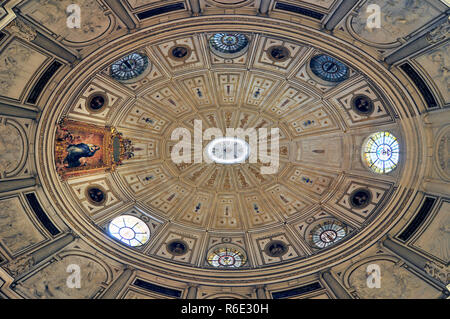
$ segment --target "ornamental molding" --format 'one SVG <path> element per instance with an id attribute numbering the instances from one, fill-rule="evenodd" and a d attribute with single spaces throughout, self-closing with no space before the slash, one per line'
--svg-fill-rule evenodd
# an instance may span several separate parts
<path id="1" fill-rule="evenodd" d="M 435 44 L 444 40 L 448 39 L 450 35 L 450 16 L 446 21 L 440 25 L 430 32 L 428 34 L 426 37 L 427 41 L 431 44 Z"/>
<path id="2" fill-rule="evenodd" d="M 14 260 L 11 261 L 3 267 L 14 277 L 15 278 L 16 278 L 22 274 L 27 272 L 31 270 L 35 263 L 33 257 L 30 255 L 26 255 Z"/>
<path id="3" fill-rule="evenodd" d="M 435 263 L 432 261 L 430 261 L 425 264 L 424 269 L 427 274 L 445 284 L 446 286 L 450 281 L 450 267 L 446 266 L 442 266 Z"/>
<path id="4" fill-rule="evenodd" d="M 16 18 L 5 28 L 11 35 L 15 36 L 24 40 L 30 42 L 36 39 L 37 33 L 35 29 L 32 26 L 20 19 Z"/>

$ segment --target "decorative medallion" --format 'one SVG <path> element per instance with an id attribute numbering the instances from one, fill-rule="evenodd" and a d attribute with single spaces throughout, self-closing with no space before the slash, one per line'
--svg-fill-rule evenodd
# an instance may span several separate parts
<path id="1" fill-rule="evenodd" d="M 99 93 L 95 93 L 88 98 L 87 105 L 88 109 L 93 113 L 97 113 L 103 111 L 103 110 L 106 105 L 107 97 L 103 94 Z"/>
<path id="2" fill-rule="evenodd" d="M 351 104 L 352 108 L 357 114 L 365 116 L 370 116 L 374 111 L 374 106 L 373 102 L 370 98 L 365 95 L 355 95 L 351 101 Z"/>
<path id="3" fill-rule="evenodd" d="M 287 60 L 291 57 L 290 54 L 289 50 L 286 47 L 282 46 L 271 46 L 267 51 L 268 55 L 270 59 L 276 62 L 283 62 Z"/>
<path id="4" fill-rule="evenodd" d="M 168 252 L 172 254 L 172 255 L 179 256 L 186 254 L 188 251 L 188 247 L 187 243 L 181 240 L 177 239 L 170 241 L 166 246 Z"/>
<path id="5" fill-rule="evenodd" d="M 171 59 L 172 58 L 176 60 L 185 60 L 189 58 L 192 52 L 191 48 L 190 48 L 187 46 L 182 45 L 178 45 L 174 47 L 172 47 L 169 51 Z"/>
<path id="6" fill-rule="evenodd" d="M 274 257 L 280 257 L 287 253 L 288 249 L 287 245 L 283 242 L 278 240 L 275 240 L 268 242 L 264 249 L 265 253 L 269 256 Z"/>
<path id="7" fill-rule="evenodd" d="M 106 200 L 107 196 L 105 191 L 101 186 L 97 185 L 93 185 L 86 188 L 86 197 L 88 201 L 95 205 L 103 205 Z"/>
<path id="8" fill-rule="evenodd" d="M 370 202 L 372 197 L 370 190 L 365 188 L 360 188 L 353 191 L 350 196 L 350 202 L 351 206 L 355 208 L 360 209 L 364 208 L 369 205 Z"/>

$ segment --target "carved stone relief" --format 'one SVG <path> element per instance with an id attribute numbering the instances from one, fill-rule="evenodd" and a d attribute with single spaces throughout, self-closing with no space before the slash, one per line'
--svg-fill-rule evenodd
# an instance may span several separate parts
<path id="1" fill-rule="evenodd" d="M 74 2 L 70 0 L 32 0 L 25 3 L 21 8 L 23 13 L 47 28 L 51 32 L 71 44 L 78 44 L 98 39 L 109 29 L 112 23 L 111 16 L 105 16 L 104 11 L 97 0 L 86 0 L 79 3 L 81 11 L 81 28 L 71 28 L 67 27 L 67 20 L 68 16 L 65 9 Z"/>
<path id="2" fill-rule="evenodd" d="M 402 266 L 389 260 L 374 260 L 374 261 L 364 264 L 354 269 L 349 278 L 349 284 L 356 292 L 358 296 L 363 299 L 408 299 L 412 298 L 423 299 L 421 298 L 429 299 L 436 298 L 440 295 L 440 291 L 431 286 L 408 270 Z M 367 284 L 368 277 L 367 268 L 368 264 L 375 264 L 380 267 L 381 279 L 380 288 L 369 288 Z"/>
<path id="3" fill-rule="evenodd" d="M 107 270 L 99 263 L 89 256 L 75 255 L 65 255 L 62 259 L 52 263 L 17 285 L 15 289 L 28 298 L 49 299 L 74 298 L 78 299 L 83 298 L 91 298 L 95 296 L 103 285 L 107 282 L 108 276 Z M 74 289 L 68 287 L 67 282 L 68 276 L 71 274 L 67 272 L 68 265 L 78 265 L 80 268 L 81 281 L 80 288 Z"/>
<path id="4" fill-rule="evenodd" d="M 19 99 L 21 96 L 28 83 L 33 76 L 42 66 L 47 57 L 23 44 L 17 40 L 13 40 L 3 51 L 0 55 L 0 95 L 15 99 Z"/>
<path id="5" fill-rule="evenodd" d="M 450 262 L 450 202 L 446 201 L 443 201 L 437 213 L 432 221 L 414 243 L 415 246 L 438 258 L 445 263 Z"/>
<path id="6" fill-rule="evenodd" d="M 25 142 L 23 137 L 20 131 L 16 126 L 11 124 L 11 121 L 0 121 L 0 178 L 9 177 L 15 175 L 15 174 L 24 160 L 24 156 L 27 152 Z"/>
<path id="7" fill-rule="evenodd" d="M 421 55 L 415 59 L 415 60 L 429 76 L 435 84 L 441 95 L 444 103 L 446 104 L 450 103 L 450 58 L 449 54 L 450 50 L 450 44 L 449 42 Z"/>
<path id="8" fill-rule="evenodd" d="M 436 7 L 432 6 L 429 2 L 420 0 L 399 0 L 395 1 L 389 0 L 380 0 L 375 3 L 380 6 L 381 16 L 381 28 L 377 29 L 369 29 L 367 22 L 372 11 L 367 12 L 367 8 L 372 2 L 368 1 L 359 9 L 357 15 L 351 19 L 351 26 L 356 35 L 373 45 L 379 45 L 396 43 L 399 38 L 405 37 L 425 25 L 436 17 L 441 13 Z"/>
<path id="9" fill-rule="evenodd" d="M 447 127 L 443 134 L 438 138 L 437 145 L 437 151 L 436 162 L 438 166 L 438 171 L 444 180 L 450 180 L 450 127 Z"/>
<path id="10" fill-rule="evenodd" d="M 18 197 L 12 197 L 14 198 L 5 199 L 0 201 L 0 221 L 0 235 L 1 243 L 5 245 L 12 254 L 15 254 L 26 248 L 27 248 L 43 241 L 45 238 L 34 224 L 35 222 L 30 219 Z"/>

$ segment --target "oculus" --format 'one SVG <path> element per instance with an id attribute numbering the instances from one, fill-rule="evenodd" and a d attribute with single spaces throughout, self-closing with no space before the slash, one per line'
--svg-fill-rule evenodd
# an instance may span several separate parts
<path id="1" fill-rule="evenodd" d="M 123 57 L 118 60 L 111 65 L 111 76 L 115 79 L 119 81 L 129 81 L 137 78 L 144 73 L 147 69 L 149 65 L 149 61 L 147 56 L 136 52 L 134 52 Z"/>
<path id="2" fill-rule="evenodd" d="M 315 76 L 319 78 L 324 81 L 329 82 L 335 83 L 345 81 L 349 76 L 349 68 L 344 64 L 338 60 L 330 56 L 326 55 L 317 55 L 312 58 L 309 65 L 311 70 Z"/>
<path id="3" fill-rule="evenodd" d="M 188 245 L 183 241 L 178 239 L 170 241 L 166 246 L 167 250 L 167 251 L 173 255 L 178 256 L 180 256 L 186 254 L 188 250 Z"/>
<path id="4" fill-rule="evenodd" d="M 245 161 L 248 157 L 250 152 L 250 148 L 247 142 L 242 139 L 234 137 L 224 137 L 222 138 L 217 138 L 212 141 L 208 144 L 206 148 L 207 156 L 214 162 L 221 164 L 232 164 L 241 163 Z"/>
<path id="5" fill-rule="evenodd" d="M 169 50 L 170 54 L 171 57 L 176 60 L 184 60 L 190 57 L 192 51 L 191 50 L 189 47 L 185 46 L 178 45 L 178 46 L 173 47 Z"/>
<path id="6" fill-rule="evenodd" d="M 106 97 L 102 94 L 98 94 L 98 93 L 89 97 L 88 102 L 87 104 L 90 111 L 94 112 L 98 112 L 102 110 L 105 106 L 106 102 Z"/>
<path id="7" fill-rule="evenodd" d="M 234 58 L 244 54 L 247 51 L 249 44 L 248 38 L 244 34 L 238 33 L 217 33 L 212 36 L 209 41 L 210 47 L 213 52 L 217 55 L 224 58 Z"/>
<path id="8" fill-rule="evenodd" d="M 310 243 L 314 246 L 318 248 L 325 248 L 339 241 L 344 238 L 347 234 L 347 227 L 339 221 L 327 219 L 322 222 L 318 223 L 311 231 L 310 236 Z"/>
<path id="9" fill-rule="evenodd" d="M 241 249 L 235 245 L 227 244 L 229 245 L 219 245 L 214 247 L 208 252 L 207 256 L 207 260 L 208 264 L 214 267 L 219 268 L 237 268 L 241 267 L 246 264 L 247 258 L 245 252 Z"/>
<path id="10" fill-rule="evenodd" d="M 357 114 L 361 115 L 368 116 L 372 114 L 374 110 L 374 105 L 371 99 L 368 97 L 364 95 L 357 95 L 352 99 L 351 104 L 352 108 Z"/>
<path id="11" fill-rule="evenodd" d="M 268 49 L 269 58 L 276 62 L 281 62 L 285 61 L 290 58 L 290 53 L 288 49 L 286 47 L 282 46 L 273 46 Z"/>
<path id="12" fill-rule="evenodd" d="M 270 242 L 265 246 L 264 250 L 267 255 L 273 257 L 280 257 L 287 253 L 288 249 L 287 245 L 283 242 L 278 240 L 274 240 Z"/>
<path id="13" fill-rule="evenodd" d="M 352 207 L 357 208 L 359 209 L 364 208 L 369 205 L 372 196 L 370 190 L 363 188 L 359 188 L 352 192 L 350 196 L 350 203 Z"/>
<path id="14" fill-rule="evenodd" d="M 367 138 L 364 144 L 362 153 L 363 157 L 363 160 L 369 168 L 371 170 L 376 173 L 381 174 L 389 173 L 397 167 L 399 159 L 399 144 L 397 138 L 389 132 L 384 131 L 382 132 L 378 132 L 371 135 Z"/>
<path id="15" fill-rule="evenodd" d="M 99 186 L 95 185 L 95 186 L 88 187 L 86 190 L 86 196 L 87 198 L 92 204 L 97 205 L 102 205 L 106 200 L 106 195 L 104 189 Z"/>
<path id="16" fill-rule="evenodd" d="M 134 216 L 128 215 L 123 215 L 113 219 L 110 223 L 108 229 L 111 236 L 116 239 L 127 245 L 132 247 L 136 247 L 144 245 L 149 239 L 150 235 L 150 231 L 148 227 L 145 222 L 138 218 Z"/>

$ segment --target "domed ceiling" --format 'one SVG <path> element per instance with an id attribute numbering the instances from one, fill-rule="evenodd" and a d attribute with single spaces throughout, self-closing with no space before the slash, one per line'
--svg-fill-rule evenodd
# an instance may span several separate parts
<path id="1" fill-rule="evenodd" d="M 392 196 L 401 174 L 400 167 L 387 174 L 374 173 L 361 155 L 364 142 L 371 133 L 388 131 L 399 139 L 404 153 L 403 133 L 391 101 L 363 69 L 353 65 L 351 57 L 340 54 L 339 60 L 330 55 L 326 49 L 298 40 L 261 32 L 238 32 L 232 28 L 222 31 L 219 33 L 195 32 L 185 36 L 164 36 L 163 40 L 152 41 L 147 36 L 141 45 L 135 40 L 123 44 L 122 54 L 96 54 L 94 63 L 102 65 L 90 71 L 79 66 L 78 77 L 92 79 L 87 84 L 66 86 L 75 94 L 61 92 L 50 123 L 59 123 L 56 139 L 53 134 L 42 137 L 55 147 L 55 157 L 48 157 L 51 180 L 58 192 L 62 202 L 75 203 L 78 216 L 71 213 L 71 221 L 77 223 L 81 216 L 97 226 L 98 235 L 108 240 L 107 226 L 112 218 L 124 213 L 113 208 L 125 200 L 135 207 L 127 213 L 145 220 L 150 230 L 150 240 L 133 248 L 137 256 L 154 257 L 194 267 L 209 267 L 206 256 L 210 248 L 227 243 L 237 245 L 249 259 L 239 268 L 253 268 L 300 260 L 319 254 L 325 246 L 345 242 L 377 220 Z M 205 134 L 209 128 L 217 128 L 225 135 L 228 127 L 242 130 L 268 128 L 269 138 L 267 148 L 271 147 L 270 129 L 279 128 L 279 163 L 269 175 L 260 168 L 277 164 L 268 162 L 259 156 L 256 161 L 229 164 L 207 161 L 207 154 L 202 161 L 195 160 L 194 136 Z M 96 133 L 109 126 L 130 144 L 120 165 L 113 164 L 109 173 L 87 178 L 99 166 L 108 165 L 106 158 L 114 156 L 115 148 L 106 143 L 108 133 Z M 173 149 L 180 139 L 172 133 L 179 128 L 189 131 L 188 161 L 179 163 L 174 159 Z M 92 158 L 85 154 L 80 164 L 69 146 L 91 144 Z M 183 243 L 185 251 L 182 255 L 170 253 L 167 243 L 176 239 Z M 100 203 L 93 200 L 88 193 L 91 188 L 102 192 Z M 282 253 L 272 253 L 269 246 L 275 242 L 282 242 Z M 214 136 L 205 137 L 200 147 L 204 149 Z M 117 250 L 130 249 L 110 240 Z M 342 236 L 337 236 L 332 227 L 342 228 Z M 94 107 L 95 99 L 101 97 L 102 106 Z M 215 42 L 225 45 L 218 50 Z M 97 134 L 104 135 L 103 140 L 98 140 Z"/>
<path id="2" fill-rule="evenodd" d="M 46 95 L 48 101 L 39 118 L 35 144 L 36 170 L 49 206 L 63 223 L 85 242 L 109 258 L 150 274 L 185 281 L 216 285 L 275 283 L 323 271 L 372 247 L 406 214 L 418 189 L 417 183 L 424 177 L 421 128 L 413 116 L 416 106 L 404 84 L 378 56 L 396 45 L 385 35 L 382 44 L 376 35 L 359 31 L 361 15 L 355 15 L 332 33 L 319 28 L 316 21 L 298 18 L 299 24 L 290 22 L 273 6 L 273 16 L 246 15 L 254 6 L 253 1 L 209 1 L 200 1 L 204 15 L 145 23 L 127 34 L 122 31 L 132 23 L 118 13 L 119 20 L 113 15 L 84 31 L 82 39 L 68 29 L 63 42 L 77 50 L 80 56 L 66 75 L 55 80 Z M 333 1 L 303 1 L 309 10 L 316 9 L 324 16 L 337 6 Z M 156 1 L 130 1 L 126 8 L 145 18 L 139 8 Z M 20 10 L 41 23 L 39 9 L 25 3 Z M 231 128 L 245 133 L 239 139 L 219 140 Z M 346 27 L 364 40 L 357 44 L 345 40 Z M 431 17 L 437 17 L 436 6 L 424 8 Z M 49 21 L 48 28 L 55 33 L 58 23 Z M 381 43 L 379 51 L 365 44 Z M 243 10 L 238 14 L 227 14 L 228 10 Z M 255 141 L 248 135 L 257 132 Z M 91 44 L 86 50 L 81 42 Z M 182 154 L 184 161 L 176 160 Z"/>

